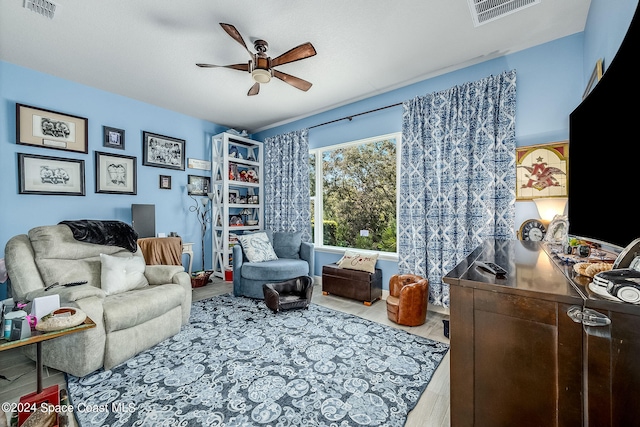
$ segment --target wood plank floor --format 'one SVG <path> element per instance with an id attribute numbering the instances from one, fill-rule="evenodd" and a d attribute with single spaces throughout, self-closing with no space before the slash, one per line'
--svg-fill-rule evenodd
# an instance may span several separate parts
<path id="1" fill-rule="evenodd" d="M 388 320 L 384 300 L 376 302 L 369 307 L 360 302 L 331 295 L 322 296 L 321 285 L 315 284 L 312 303 L 355 315 L 375 322 L 406 330 L 413 334 L 448 343 L 449 341 L 443 334 L 443 319 L 448 319 L 448 315 L 430 306 L 425 324 L 417 327 L 407 327 L 398 325 Z M 449 384 L 449 354 L 447 354 L 436 371 L 417 405 L 410 413 L 405 427 L 450 427 Z M 20 396 L 33 392 L 36 387 L 35 363 L 21 354 L 20 348 L 0 352 L 0 374 L 9 380 L 5 380 L 0 377 L 0 402 L 17 402 Z M 225 294 L 232 292 L 232 284 L 216 279 L 204 287 L 193 289 L 193 300 L 206 299 L 216 295 Z M 43 378 L 43 388 L 57 383 L 62 388 L 66 387 L 64 374 L 56 370 L 45 367 Z M 70 426 L 76 426 L 72 419 Z"/>

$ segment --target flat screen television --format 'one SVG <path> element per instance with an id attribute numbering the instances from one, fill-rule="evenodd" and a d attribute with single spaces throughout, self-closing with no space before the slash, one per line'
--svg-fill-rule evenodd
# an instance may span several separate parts
<path id="1" fill-rule="evenodd" d="M 569 159 L 568 170 L 568 215 L 570 235 L 597 243 L 623 248 L 640 236 L 640 219 L 637 196 L 640 173 L 640 114 L 638 106 L 640 102 L 640 90 L 639 77 L 635 61 L 640 50 L 639 6 L 635 13 L 626 35 L 618 51 L 601 79 L 583 101 L 570 115 Z"/>

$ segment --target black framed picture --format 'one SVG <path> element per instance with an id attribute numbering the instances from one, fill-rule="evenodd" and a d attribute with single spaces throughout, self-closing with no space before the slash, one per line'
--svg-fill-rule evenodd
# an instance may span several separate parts
<path id="1" fill-rule="evenodd" d="M 27 145 L 84 153 L 88 153 L 88 119 L 86 118 L 21 104 L 16 104 L 16 144 Z"/>
<path id="2" fill-rule="evenodd" d="M 125 132 L 124 130 L 106 126 L 103 126 L 103 130 L 104 136 L 103 146 L 109 148 L 121 149 L 125 149 Z"/>
<path id="3" fill-rule="evenodd" d="M 84 160 L 69 159 L 54 157 L 18 153 L 19 194 L 56 195 L 62 195 L 85 196 L 85 165 Z"/>
<path id="4" fill-rule="evenodd" d="M 95 151 L 96 183 L 95 193 L 120 194 L 137 195 L 137 182 L 136 157 Z"/>
<path id="5" fill-rule="evenodd" d="M 147 166 L 158 167 L 185 171 L 185 140 L 143 131 L 143 165 Z"/>
<path id="6" fill-rule="evenodd" d="M 211 192 L 211 181 L 210 177 L 192 175 L 188 175 L 188 185 L 187 187 L 189 195 L 207 195 L 207 193 Z"/>
<path id="7" fill-rule="evenodd" d="M 171 176 L 165 175 L 160 175 L 159 178 L 159 188 L 162 189 L 171 189 Z"/>

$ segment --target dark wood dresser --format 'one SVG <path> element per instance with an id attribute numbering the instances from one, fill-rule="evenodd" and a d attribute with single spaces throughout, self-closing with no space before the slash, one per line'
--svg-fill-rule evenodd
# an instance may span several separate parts
<path id="1" fill-rule="evenodd" d="M 576 275 L 570 265 L 565 265 L 540 242 L 487 240 L 445 276 L 444 282 L 451 285 L 450 323 L 451 369 L 451 426 L 625 426 L 640 425 L 640 349 L 640 306 L 606 299 L 592 293 L 588 287 L 590 279 Z M 475 260 L 495 262 L 507 270 L 507 276 L 501 280 L 474 265 Z M 595 323 L 611 323 L 603 326 L 590 326 L 575 321 L 567 314 L 570 310 L 581 313 Z"/>

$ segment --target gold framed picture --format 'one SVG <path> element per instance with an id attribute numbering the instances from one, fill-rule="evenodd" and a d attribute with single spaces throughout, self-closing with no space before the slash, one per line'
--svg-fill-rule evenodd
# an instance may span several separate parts
<path id="1" fill-rule="evenodd" d="M 84 153 L 88 153 L 88 119 L 81 117 L 16 103 L 16 143 L 22 145 L 28 145 Z"/>
<path id="2" fill-rule="evenodd" d="M 601 58 L 597 61 L 588 83 L 583 94 L 583 99 L 585 99 L 593 89 L 602 77 L 603 73 L 603 61 Z"/>
<path id="3" fill-rule="evenodd" d="M 516 200 L 532 200 L 537 198 L 560 197 L 567 197 L 568 179 L 567 173 L 568 169 L 569 145 L 568 141 L 562 141 L 553 143 L 520 147 L 516 148 Z"/>

